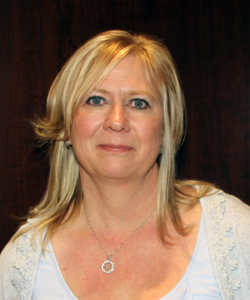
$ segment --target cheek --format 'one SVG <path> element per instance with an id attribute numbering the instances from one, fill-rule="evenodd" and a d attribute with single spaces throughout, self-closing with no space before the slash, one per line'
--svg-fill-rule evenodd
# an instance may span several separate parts
<path id="1" fill-rule="evenodd" d="M 140 133 L 141 140 L 143 140 L 145 144 L 148 144 L 152 146 L 149 148 L 159 148 L 163 138 L 163 127 L 162 122 L 159 122 L 159 120 L 155 120 L 155 119 L 150 122 L 146 122 L 143 126 L 138 127 L 139 135 Z"/>
<path id="2" fill-rule="evenodd" d="M 92 116 L 91 115 L 78 113 L 74 118 L 72 124 L 71 132 L 71 136 L 72 140 L 75 140 L 75 142 L 78 142 L 78 138 L 89 138 L 93 136 L 97 129 L 99 125 L 99 123 L 97 119 Z"/>

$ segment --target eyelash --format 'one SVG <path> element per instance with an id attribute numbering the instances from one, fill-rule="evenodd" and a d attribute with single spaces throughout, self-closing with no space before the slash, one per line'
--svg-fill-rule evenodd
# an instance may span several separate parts
<path id="1" fill-rule="evenodd" d="M 105 99 L 99 96 L 92 96 L 88 98 L 86 102 L 87 104 L 95 106 L 102 106 L 104 104 L 105 100 Z M 96 98 L 101 100 L 104 102 L 102 104 L 98 104 L 90 103 L 91 101 L 92 100 Z"/>
<path id="2" fill-rule="evenodd" d="M 132 107 L 139 110 L 146 109 L 149 107 L 149 103 L 145 100 L 140 98 L 136 98 L 134 99 L 133 99 L 129 102 L 132 103 L 136 101 L 140 101 L 144 103 L 143 104 L 146 106 L 142 107 L 134 107 L 134 106 Z"/>
<path id="3" fill-rule="evenodd" d="M 87 104 L 95 106 L 102 106 L 104 104 L 105 100 L 105 99 L 99 96 L 92 96 L 88 98 L 86 102 Z M 139 98 L 136 98 L 132 99 L 128 102 L 132 104 L 136 102 L 134 101 L 139 101 L 143 102 L 144 107 L 140 107 L 132 106 L 132 108 L 134 108 L 138 110 L 141 110 L 146 109 L 150 106 L 148 102 L 146 100 Z M 95 104 L 90 102 L 96 98 L 104 102 L 100 104 Z"/>

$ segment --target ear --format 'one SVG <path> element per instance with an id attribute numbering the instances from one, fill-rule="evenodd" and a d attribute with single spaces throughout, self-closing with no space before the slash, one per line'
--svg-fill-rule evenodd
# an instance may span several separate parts
<path id="1" fill-rule="evenodd" d="M 70 144 L 71 146 L 72 142 L 72 138 L 71 129 L 71 125 L 70 127 L 70 131 L 69 136 L 67 140 Z"/>

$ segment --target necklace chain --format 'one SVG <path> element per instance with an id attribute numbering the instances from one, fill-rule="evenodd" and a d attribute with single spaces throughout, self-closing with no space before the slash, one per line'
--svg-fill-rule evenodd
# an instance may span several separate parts
<path id="1" fill-rule="evenodd" d="M 131 237 L 146 223 L 153 214 L 156 209 L 157 208 L 155 208 L 134 232 L 122 243 L 109 255 L 107 253 L 105 249 L 99 239 L 91 224 L 86 211 L 85 203 L 83 200 L 83 203 L 84 213 L 89 226 L 96 239 L 104 252 L 106 254 L 108 261 L 105 261 L 102 266 L 102 270 L 106 273 L 109 273 L 113 271 L 114 269 L 114 265 L 112 261 L 111 263 L 111 256 L 113 256 L 122 246 L 126 244 Z"/>

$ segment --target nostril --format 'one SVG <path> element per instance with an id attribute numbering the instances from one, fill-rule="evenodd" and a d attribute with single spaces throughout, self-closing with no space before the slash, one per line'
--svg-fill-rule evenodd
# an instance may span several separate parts
<path id="1" fill-rule="evenodd" d="M 104 126 L 105 129 L 110 129 L 116 131 L 126 130 L 127 132 L 129 129 L 129 122 L 127 118 L 126 114 L 123 108 L 121 107 L 116 107 L 112 109 L 108 115 L 105 121 Z"/>

